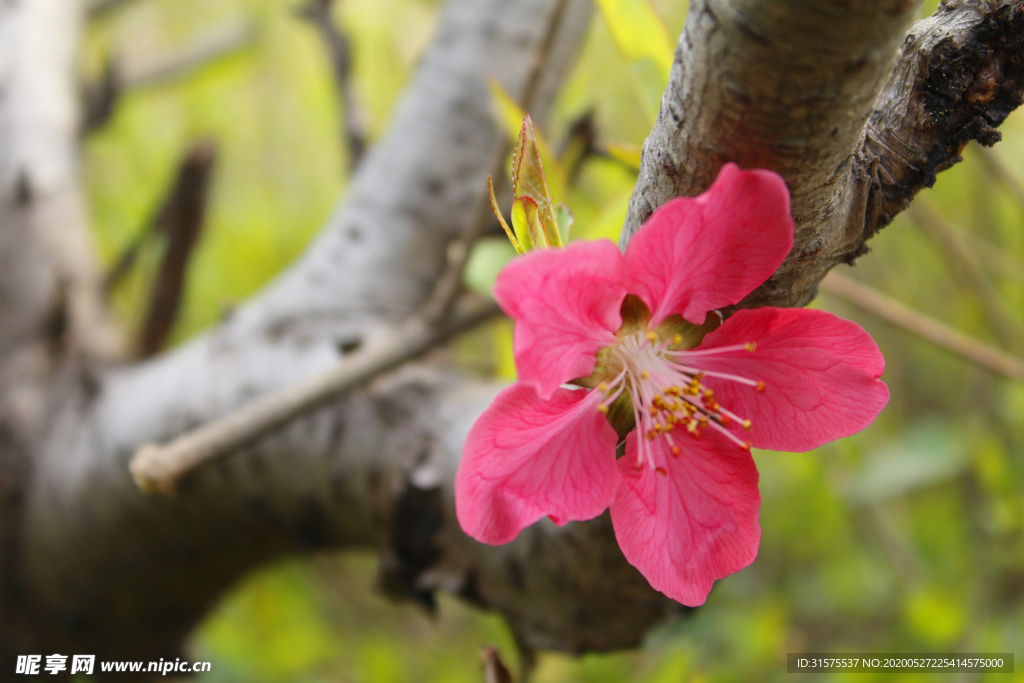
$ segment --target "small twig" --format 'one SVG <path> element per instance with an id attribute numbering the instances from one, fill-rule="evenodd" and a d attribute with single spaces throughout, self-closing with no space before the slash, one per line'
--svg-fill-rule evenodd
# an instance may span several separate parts
<path id="1" fill-rule="evenodd" d="M 826 292 L 841 298 L 897 326 L 965 358 L 982 367 L 1017 381 L 1024 382 L 1024 361 L 1001 350 L 984 343 L 905 305 L 869 286 L 833 271 L 821 282 L 821 288 Z"/>
<path id="2" fill-rule="evenodd" d="M 1024 185 L 1017 176 L 1012 173 L 1000 157 L 999 153 L 992 149 L 979 146 L 974 148 L 986 172 L 1006 187 L 1014 197 L 1019 206 L 1024 210 Z"/>
<path id="3" fill-rule="evenodd" d="M 497 648 L 493 646 L 485 646 L 481 652 L 481 657 L 484 674 L 484 683 L 513 683 L 513 678 L 510 671 L 503 661 Z"/>
<path id="4" fill-rule="evenodd" d="M 132 62 L 123 63 L 122 90 L 155 86 L 172 80 L 223 57 L 245 46 L 255 38 L 256 30 L 252 22 L 246 19 L 234 19 L 213 27 L 194 37 L 189 45 L 181 50 L 147 62 L 136 65 Z"/>
<path id="5" fill-rule="evenodd" d="M 197 36 L 186 48 L 140 63 L 122 58 L 110 59 L 100 80 L 85 87 L 81 133 L 86 134 L 101 127 L 110 119 L 122 94 L 128 90 L 156 86 L 173 80 L 230 54 L 250 43 L 256 35 L 254 26 L 250 21 L 235 19 L 208 30 Z"/>
<path id="6" fill-rule="evenodd" d="M 146 492 L 172 494 L 181 476 L 205 462 L 248 444 L 302 414 L 361 386 L 380 375 L 422 355 L 458 334 L 497 316 L 501 312 L 493 301 L 477 299 L 440 324 L 430 325 L 419 315 L 398 326 L 380 331 L 360 349 L 340 362 L 332 369 L 307 380 L 257 399 L 239 409 L 180 436 L 165 445 L 146 444 L 139 448 L 128 466 L 139 487 Z"/>
<path id="7" fill-rule="evenodd" d="M 351 46 L 347 35 L 340 30 L 333 19 L 332 11 L 334 0 L 310 0 L 296 10 L 296 14 L 310 23 L 319 31 L 327 49 L 340 101 L 339 103 L 343 118 L 343 133 L 346 144 L 349 170 L 354 170 L 362 159 L 366 146 L 366 135 L 357 104 L 351 76 Z"/>
<path id="8" fill-rule="evenodd" d="M 123 6 L 128 4 L 133 0 L 86 0 L 85 5 L 85 10 L 86 16 L 90 19 L 98 19 Z"/>
<path id="9" fill-rule="evenodd" d="M 962 235 L 969 250 L 973 252 L 981 265 L 991 273 L 1020 284 L 1024 286 L 1024 260 L 1001 247 L 971 232 L 964 232 Z"/>
<path id="10" fill-rule="evenodd" d="M 960 280 L 973 294 L 981 306 L 990 327 L 1002 344 L 1016 349 L 1021 347 L 1024 339 L 1024 326 L 1008 309 L 1002 295 L 984 272 L 981 264 L 956 228 L 951 225 L 923 198 L 919 198 L 906 211 L 917 227 L 942 247 L 947 259 L 957 272 Z"/>

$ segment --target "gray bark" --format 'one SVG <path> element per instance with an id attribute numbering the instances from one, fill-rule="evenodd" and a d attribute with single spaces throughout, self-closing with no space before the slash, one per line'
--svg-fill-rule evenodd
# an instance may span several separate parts
<path id="1" fill-rule="evenodd" d="M 247 570 L 283 554 L 327 548 L 373 547 L 382 551 L 383 583 L 392 594 L 430 602 L 432 591 L 445 590 L 502 611 L 524 645 L 574 651 L 634 646 L 654 623 L 676 609 L 622 559 L 605 518 L 559 529 L 545 522 L 526 530 L 515 543 L 493 549 L 464 537 L 454 520 L 450 486 L 466 431 L 500 387 L 436 363 L 416 364 L 297 421 L 255 444 L 192 473 L 174 498 L 146 497 L 131 482 L 126 463 L 141 443 L 167 439 L 271 390 L 322 371 L 383 322 L 403 318 L 423 303 L 444 264 L 446 247 L 481 210 L 482 178 L 494 170 L 503 146 L 488 112 L 484 74 L 494 74 L 541 119 L 580 40 L 590 8 L 584 0 L 451 0 L 439 23 L 439 33 L 394 115 L 389 133 L 368 155 L 334 216 L 301 260 L 218 327 L 180 349 L 143 364 L 92 375 L 61 373 L 41 385 L 62 398 L 51 422 L 35 430 L 46 437 L 5 448 L 2 464 L 23 452 L 32 466 L 0 471 L 0 499 L 8 509 L 0 597 L 2 650 L 25 653 L 25 641 L 122 659 L 167 656 L 223 590 Z M 952 115 L 993 101 L 1020 104 L 1019 72 L 1009 49 L 979 46 L 1011 45 L 1021 22 L 1007 4 L 949 3 L 907 47 L 887 92 L 876 98 L 915 4 L 786 0 L 694 1 L 657 126 L 645 148 L 644 165 L 624 240 L 660 202 L 704 188 L 724 160 L 778 169 L 790 183 L 799 230 L 796 254 L 750 302 L 803 303 L 812 295 L 817 272 L 856 252 L 859 240 L 902 207 L 915 183 L 926 183 L 964 143 Z M 0 104 L 4 226 L 19 195 L 11 145 L 33 127 L 12 111 L 8 93 Z M 42 324 L 56 285 L 18 281 L 7 292 L 30 286 L 40 298 L 29 313 L 0 320 L 0 341 Z M 0 4 L 0 54 L 17 53 L 8 37 L 18 12 L 63 2 Z M 66 124 L 53 158 L 66 159 L 64 178 L 74 190 L 73 125 Z M 907 138 L 924 146 L 934 163 L 923 170 L 915 154 L 886 155 Z M 65 97 L 71 89 L 68 55 L 51 65 Z M 946 107 L 933 105 L 948 73 L 957 76 Z M 958 54 L 976 55 L 958 70 L 934 65 L 954 63 Z M 5 61 L 1 79 L 18 69 Z M 74 23 L 61 36 L 73 44 Z"/>
<path id="2" fill-rule="evenodd" d="M 794 250 L 775 275 L 739 304 L 744 307 L 806 305 L 816 296 L 818 284 L 831 267 L 866 254 L 865 241 L 892 220 L 919 190 L 934 183 L 936 173 L 956 163 L 964 146 L 972 139 L 989 146 L 1000 138 L 995 128 L 1021 103 L 1022 14 L 1019 5 L 1008 0 L 946 0 L 931 17 L 902 32 L 920 4 L 913 0 L 881 0 L 877 2 L 757 2 L 753 0 L 704 0 L 692 3 L 657 123 L 645 144 L 640 174 L 622 236 L 623 245 L 654 209 L 675 196 L 694 196 L 708 187 L 725 161 L 779 171 L 790 187 L 796 231 Z"/>

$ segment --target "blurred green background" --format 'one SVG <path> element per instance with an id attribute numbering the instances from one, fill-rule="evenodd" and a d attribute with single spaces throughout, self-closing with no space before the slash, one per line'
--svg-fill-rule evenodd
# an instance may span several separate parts
<path id="1" fill-rule="evenodd" d="M 892 402 L 875 425 L 856 436 L 805 454 L 755 453 L 761 476 L 763 541 L 755 565 L 717 584 L 705 607 L 652 633 L 641 650 L 576 658 L 541 652 L 532 681 L 547 683 L 634 681 L 646 683 L 783 680 L 786 652 L 1016 652 L 1018 672 L 1024 664 L 1024 386 L 993 375 L 837 299 L 824 296 L 815 303 L 859 322 L 873 334 L 886 356 Z M 293 260 L 314 235 L 344 190 L 348 173 L 335 88 L 324 46 L 314 28 L 296 17 L 297 0 L 136 0 L 90 21 L 82 51 L 82 77 L 97 80 L 107 59 L 140 68 L 181 52 L 221 28 L 241 28 L 235 49 L 165 79 L 143 83 L 122 95 L 111 119 L 85 139 L 84 164 L 95 242 L 103 263 L 110 265 L 142 229 L 167 192 L 182 153 L 197 139 L 215 139 L 219 151 L 205 231 L 189 268 L 184 303 L 171 338 L 177 344 L 209 325 Z M 515 645 L 502 620 L 443 597 L 434 620 L 414 606 L 394 604 L 372 592 L 376 562 L 369 556 L 348 554 L 284 562 L 249 576 L 211 613 L 190 642 L 190 657 L 214 662 L 201 681 L 480 682 L 479 648 L 494 643 L 515 664 Z M 1024 210 L 1011 185 L 1024 177 L 1024 115 L 1017 113 L 1002 128 L 1005 141 L 995 149 L 1012 182 L 993 172 L 975 147 L 925 195 L 973 250 L 1003 302 L 995 318 L 975 289 L 965 285 L 957 257 L 904 215 L 879 235 L 851 275 L 982 340 L 1024 356 Z M 607 1 L 595 18 L 583 53 L 544 132 L 555 149 L 578 117 L 592 110 L 599 144 L 638 147 L 649 131 L 686 10 L 684 2 L 654 0 L 655 19 L 641 0 Z M 430 37 L 440 0 L 342 0 L 333 18 L 352 40 L 355 94 L 372 142 L 385 131 L 390 111 Z M 574 236 L 617 238 L 636 173 L 614 158 L 589 157 L 562 197 L 575 212 Z M 111 296 L 125 329 L 138 330 L 162 249 L 156 239 Z M 511 378 L 510 325 L 500 323 L 462 339 L 456 349 L 481 371 Z M 469 272 L 470 284 L 484 288 L 509 249 L 500 240 L 482 244 Z M 846 674 L 801 680 L 904 681 L 947 679 L 930 674 Z M 1020 674 L 956 675 L 947 680 L 1024 682 Z"/>

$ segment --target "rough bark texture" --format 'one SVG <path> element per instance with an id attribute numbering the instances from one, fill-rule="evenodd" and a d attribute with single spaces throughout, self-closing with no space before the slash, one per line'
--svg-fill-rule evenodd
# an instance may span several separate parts
<path id="1" fill-rule="evenodd" d="M 3 376 L 4 398 L 23 386 L 36 391 L 26 400 L 0 403 L 0 551 L 0 658 L 35 650 L 93 652 L 105 659 L 166 658 L 221 592 L 244 572 L 282 554 L 326 548 L 376 547 L 382 551 L 383 583 L 392 594 L 428 602 L 439 588 L 502 611 L 524 645 L 575 651 L 632 646 L 675 605 L 654 592 L 618 552 L 606 518 L 561 528 L 538 523 L 506 547 L 485 547 L 464 537 L 454 520 L 450 485 L 466 431 L 499 387 L 432 364 L 415 365 L 301 419 L 254 445 L 192 473 L 175 498 L 145 497 L 128 477 L 127 461 L 141 443 L 166 439 L 260 395 L 325 369 L 384 320 L 401 319 L 423 303 L 444 264 L 446 247 L 482 207 L 483 179 L 500 157 L 501 135 L 491 122 L 484 74 L 494 74 L 541 119 L 581 37 L 590 9 L 587 0 L 451 0 L 439 23 L 439 33 L 395 114 L 389 134 L 369 152 L 337 212 L 300 262 L 214 330 L 162 358 L 93 376 L 75 353 L 49 351 L 39 379 Z M 695 0 L 657 126 L 645 148 L 644 165 L 624 239 L 664 200 L 703 189 L 726 159 L 779 169 L 791 184 L 799 245 L 778 275 L 745 303 L 804 304 L 828 267 L 857 253 L 863 240 L 954 159 L 969 137 L 992 141 L 991 127 L 1020 102 L 1019 9 L 1015 3 L 948 2 L 933 19 L 915 29 L 884 95 L 877 97 L 915 3 L 787 0 Z M 0 4 L 0 181 L 0 217 L 5 258 L 39 259 L 42 267 L 0 269 L 0 296 L 30 292 L 19 305 L 0 309 L 2 367 L 34 367 L 6 362 L 24 336 L 38 349 L 63 279 L 48 273 L 62 260 L 35 243 L 80 246 L 84 231 L 74 174 L 74 115 L 70 49 L 77 25 L 60 0 Z M 27 116 L 23 110 L 52 78 L 56 119 Z M 37 168 L 18 150 L 35 136 L 45 149 Z M 28 55 L 31 46 L 51 45 L 55 55 Z M 49 212 L 75 206 L 73 222 Z M 78 237 L 47 237 L 74 224 Z M 36 25 L 46 38 L 20 41 Z M 72 295 L 93 290 L 84 275 Z"/>
<path id="2" fill-rule="evenodd" d="M 891 221 L 919 190 L 934 183 L 935 174 L 957 162 L 962 148 L 973 139 L 989 146 L 1000 138 L 994 128 L 1022 101 L 1022 18 L 1020 2 L 976 0 L 944 1 L 934 15 L 902 33 L 920 3 L 904 0 L 869 2 L 778 2 L 706 0 L 692 4 L 657 124 L 645 145 L 641 171 L 623 234 L 624 244 L 656 207 L 676 196 L 693 196 L 706 189 L 725 161 L 777 170 L 789 184 L 797 230 L 794 250 L 775 276 L 739 304 L 744 307 L 805 305 L 816 295 L 818 284 L 831 267 L 866 253 L 865 240 Z M 886 87 L 882 88 L 901 40 L 902 48 Z"/>

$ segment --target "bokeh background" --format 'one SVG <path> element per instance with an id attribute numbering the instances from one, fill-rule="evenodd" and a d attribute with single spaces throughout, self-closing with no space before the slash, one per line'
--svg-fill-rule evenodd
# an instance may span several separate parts
<path id="1" fill-rule="evenodd" d="M 885 354 L 892 402 L 876 423 L 862 433 L 807 454 L 755 452 L 761 475 L 763 541 L 755 565 L 717 584 L 704 608 L 653 632 L 639 651 L 573 657 L 540 652 L 532 679 L 537 683 L 770 681 L 785 679 L 785 652 L 1016 652 L 1018 672 L 1024 672 L 1024 386 L 1001 378 L 839 299 L 823 295 L 813 304 L 856 320 L 872 333 Z M 290 263 L 314 235 L 344 191 L 350 167 L 337 91 L 324 44 L 314 26 L 296 16 L 297 0 L 133 0 L 92 17 L 80 54 L 83 80 L 98 83 L 111 60 L 135 81 L 118 98 L 110 118 L 86 135 L 84 163 L 95 245 L 109 267 L 137 240 L 166 195 L 182 156 L 196 141 L 214 140 L 218 151 L 204 230 L 188 268 L 183 303 L 169 341 L 172 346 L 208 326 Z M 465 683 L 481 681 L 479 647 L 495 643 L 514 666 L 519 665 L 514 643 L 501 619 L 442 596 L 437 615 L 388 601 L 374 591 L 375 559 L 365 554 L 293 559 L 252 574 L 223 599 L 196 631 L 188 647 L 191 658 L 214 662 L 198 681 L 295 681 Z M 985 342 L 1024 355 L 1024 116 L 1018 112 L 1002 128 L 1004 142 L 988 155 L 971 146 L 960 163 L 918 199 L 934 212 L 902 216 L 870 243 L 874 250 L 848 274 Z M 671 0 L 608 0 L 595 15 L 583 52 L 543 132 L 551 148 L 556 200 L 565 201 L 575 213 L 574 237 L 617 237 L 636 176 L 630 162 L 650 129 L 687 4 Z M 371 143 L 385 131 L 392 107 L 430 38 L 441 0 L 338 0 L 332 21 L 352 41 L 352 88 Z M 136 263 L 109 294 L 122 325 L 138 331 L 166 241 L 157 235 L 143 240 Z M 457 342 L 451 355 L 482 373 L 513 378 L 509 323 L 500 321 Z M 466 277 L 470 286 L 485 290 L 511 248 L 497 238 L 479 244 Z M 1017 675 L 823 675 L 829 681 L 1024 681 Z M 581 161 L 553 158 L 588 113 L 598 151 Z M 496 92 L 495 117 L 504 129 L 515 128 L 515 115 Z M 221 45 L 186 68 L 165 69 L 205 45 Z"/>

